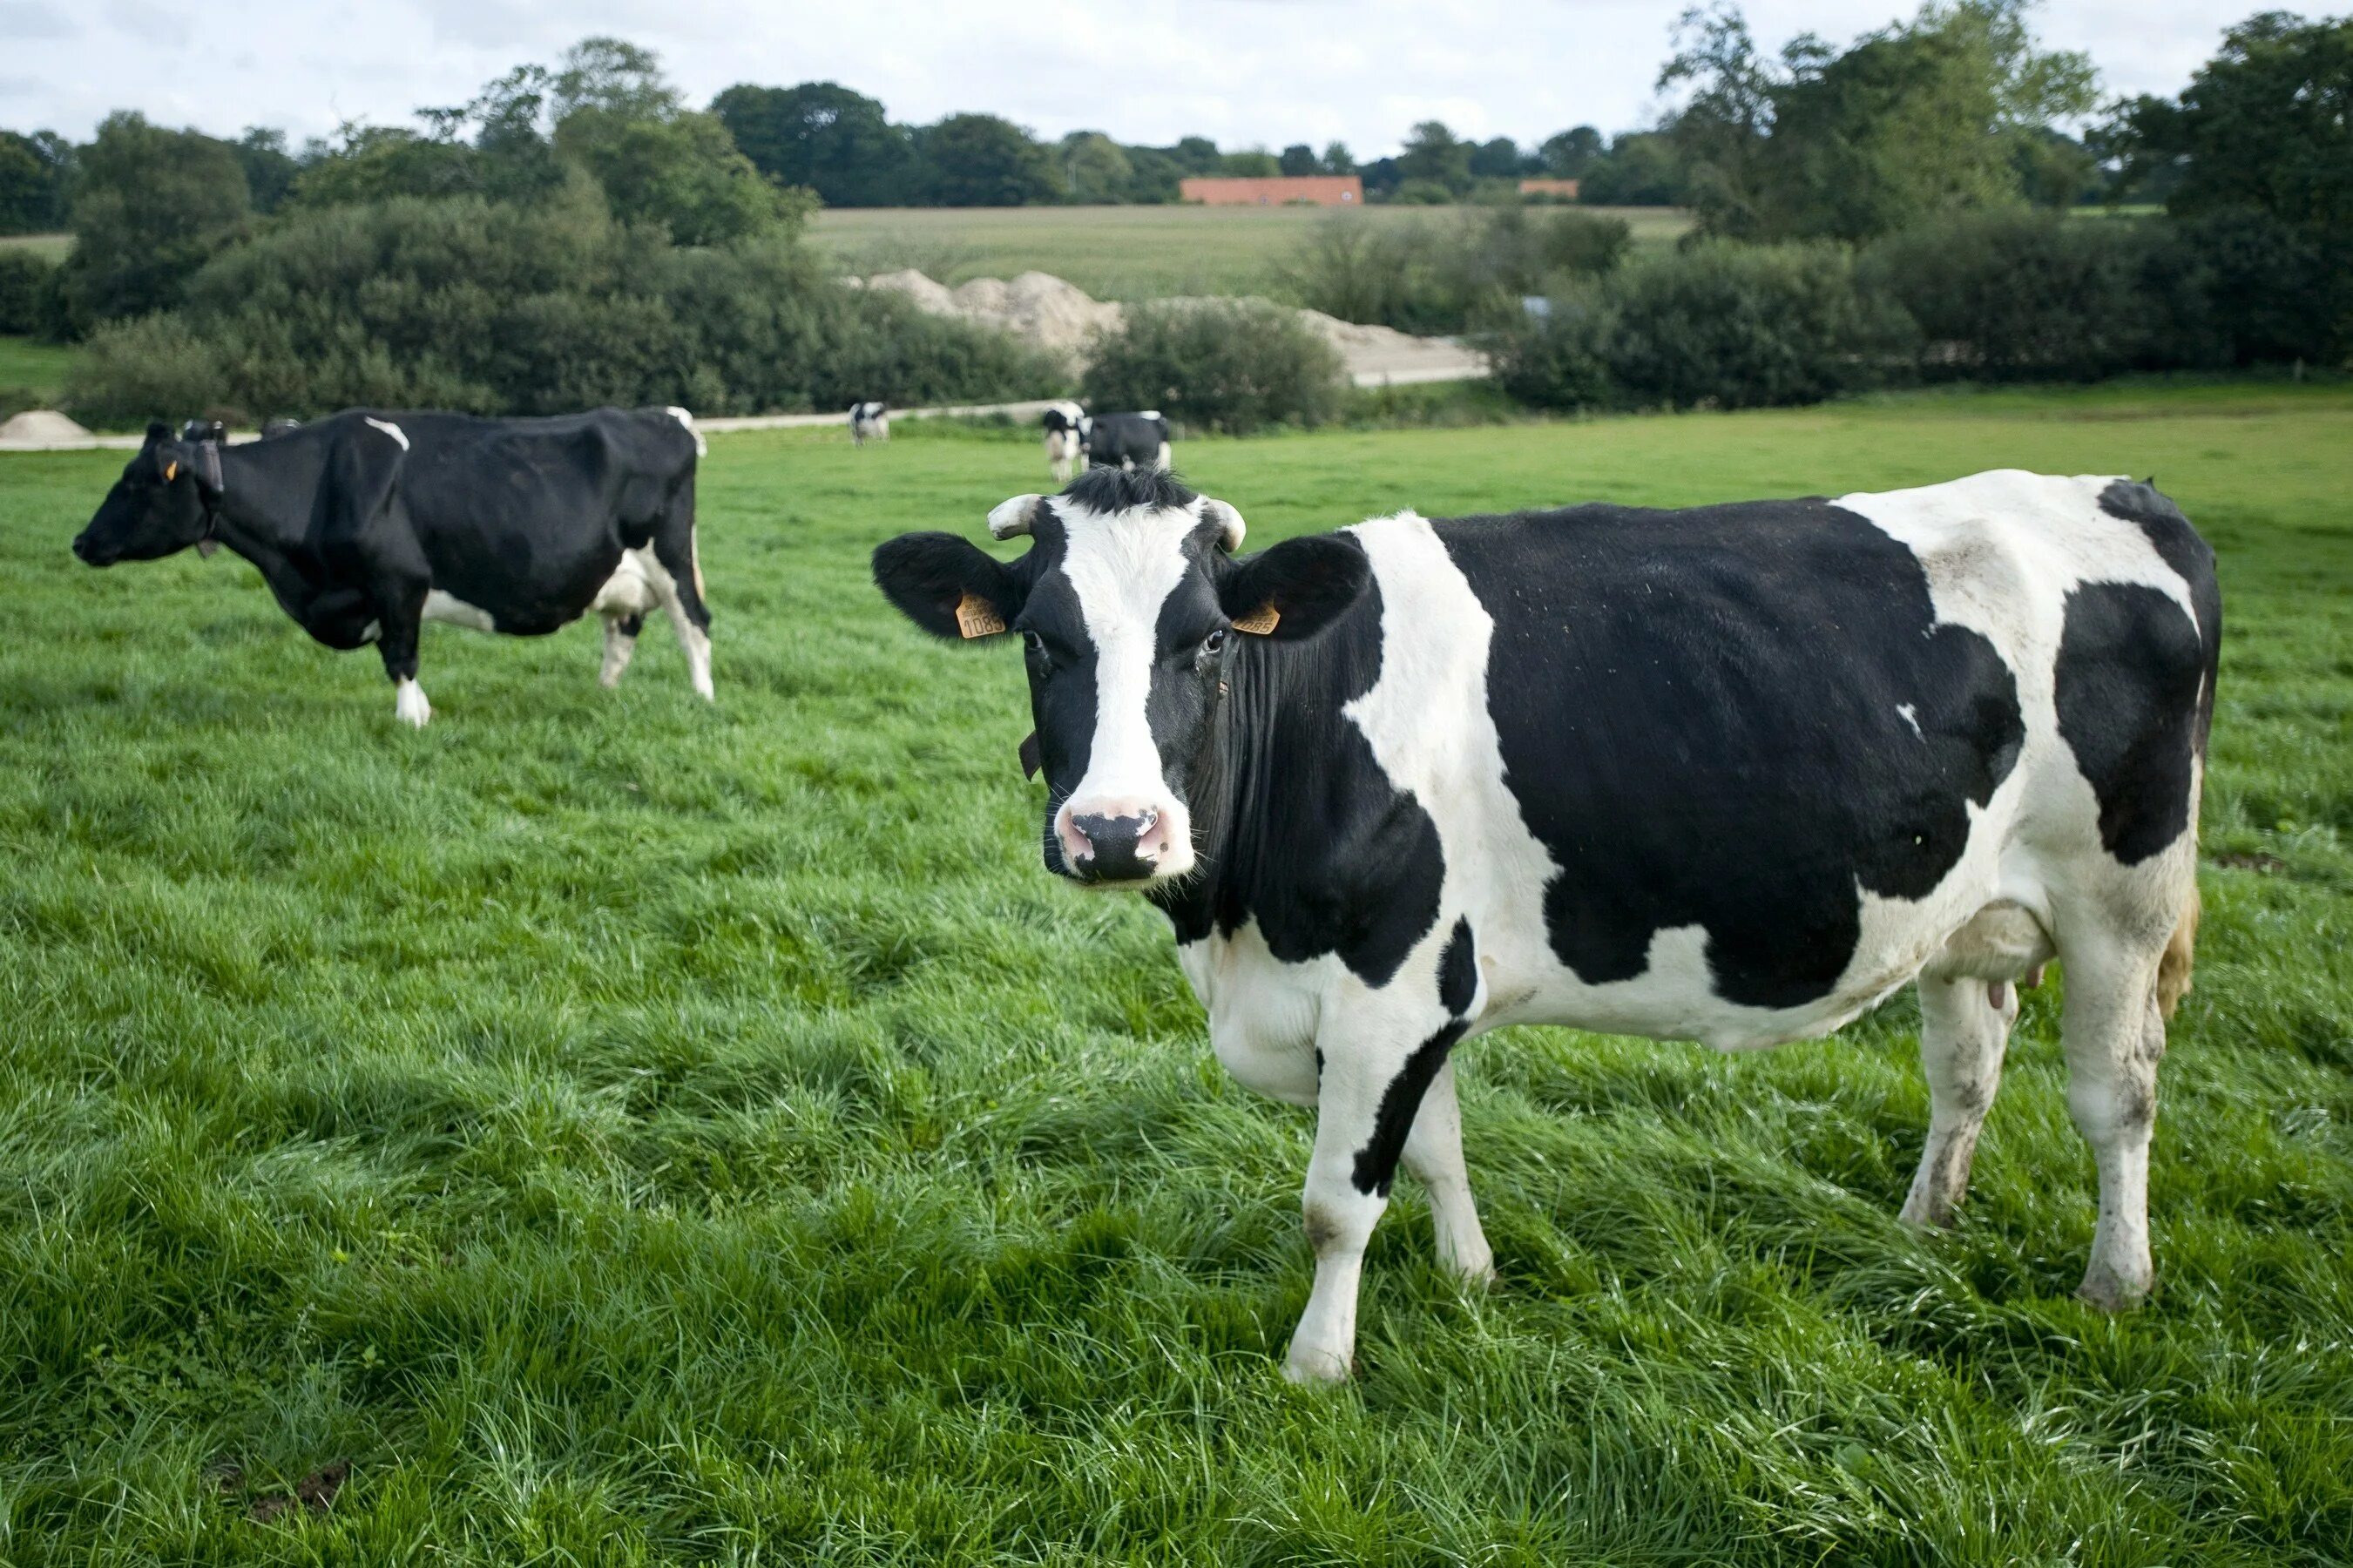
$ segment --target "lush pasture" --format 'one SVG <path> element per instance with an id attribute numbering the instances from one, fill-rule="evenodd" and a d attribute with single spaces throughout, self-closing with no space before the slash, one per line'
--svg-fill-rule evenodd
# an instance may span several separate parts
<path id="1" fill-rule="evenodd" d="M 2353 395 L 2230 388 L 1916 399 L 1791 413 L 1187 444 L 1183 464 L 1268 540 L 1410 503 L 1434 512 L 1594 497 L 1660 503 L 1904 485 L 1997 465 L 2157 475 L 2220 547 L 2231 618 L 2206 826 L 2208 925 L 2165 1077 L 2153 1189 L 2160 1296 L 2117 1321 L 2073 1300 L 2093 1221 L 2091 1163 L 2065 1117 L 2052 985 L 2030 999 L 1958 1231 L 1917 1237 L 1894 1222 L 1926 1116 L 1907 1001 L 1838 1039 L 1749 1058 L 1555 1030 L 1487 1037 L 1463 1057 L 1468 1152 L 1504 1285 L 1467 1300 L 1433 1267 L 1420 1196 L 1403 1182 L 1367 1270 L 1360 1380 L 1336 1394 L 1288 1388 L 1277 1363 L 1309 1280 L 1296 1205 L 1310 1122 L 1225 1080 L 1154 915 L 1051 884 L 1038 866 L 1018 658 L 923 643 L 865 584 L 868 547 L 908 526 L 979 530 L 989 505 L 1045 478 L 1033 443 L 931 431 L 858 453 L 833 431 L 714 440 L 702 490 L 721 704 L 692 701 L 673 641 L 656 626 L 617 695 L 596 689 L 592 628 L 531 644 L 430 631 L 421 677 L 439 716 L 421 735 L 398 729 L 376 660 L 311 646 L 230 557 L 87 573 L 64 553 L 119 456 L 0 457 L 0 1559 L 12 1563 L 283 1562 L 2345 1563 L 2353 1547 Z M 323 1514 L 272 1500 L 338 1460 L 351 1475 Z"/>
<path id="2" fill-rule="evenodd" d="M 74 351 L 67 346 L 45 343 L 20 336 L 0 335 L 0 413 L 12 412 L 18 408 L 53 404 L 62 387 L 66 369 Z"/>
<path id="3" fill-rule="evenodd" d="M 1335 216 L 1328 208 L 1118 205 L 1086 207 L 829 209 L 817 216 L 812 237 L 846 270 L 864 274 L 912 267 L 950 285 L 984 276 L 1006 278 L 1031 268 L 1060 276 L 1096 298 L 1132 300 L 1179 295 L 1281 292 L 1281 268 L 1314 226 Z M 1689 228 L 1690 219 L 1680 208 L 1585 208 L 1630 221 L 1638 243 L 1671 240 Z M 1371 223 L 1460 223 L 1467 209 L 1377 205 L 1353 216 Z"/>

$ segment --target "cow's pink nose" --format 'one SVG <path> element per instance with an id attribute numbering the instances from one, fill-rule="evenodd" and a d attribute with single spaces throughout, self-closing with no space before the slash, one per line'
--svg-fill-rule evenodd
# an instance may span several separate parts
<path id="1" fill-rule="evenodd" d="M 1146 879 L 1162 868 L 1174 844 L 1177 812 L 1139 800 L 1092 800 L 1068 804 L 1057 814 L 1057 831 L 1066 863 L 1075 874 L 1091 880 L 1124 881 Z"/>

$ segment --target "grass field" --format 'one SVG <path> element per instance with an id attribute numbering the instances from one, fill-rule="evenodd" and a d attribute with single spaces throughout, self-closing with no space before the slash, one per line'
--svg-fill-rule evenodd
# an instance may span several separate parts
<path id="1" fill-rule="evenodd" d="M 952 286 L 982 275 L 1007 278 L 1031 268 L 1061 277 L 1096 298 L 1129 300 L 1180 295 L 1278 291 L 1280 268 L 1314 226 L 1335 216 L 1327 209 L 1296 206 L 1260 208 L 1187 205 L 1120 205 L 1091 207 L 828 209 L 817 216 L 812 236 L 848 271 L 865 274 L 912 267 Z M 1637 243 L 1668 241 L 1688 229 L 1690 219 L 1678 208 L 1587 208 L 1582 210 L 1622 217 L 1633 225 Z M 1377 205 L 1353 216 L 1376 224 L 1461 222 L 1468 209 Z"/>
<path id="2" fill-rule="evenodd" d="M 55 261 L 62 261 L 73 247 L 73 237 L 70 234 L 57 233 L 53 234 L 0 236 L 0 249 L 24 248 L 33 250 Z"/>
<path id="3" fill-rule="evenodd" d="M 1432 513 L 1593 497 L 1664 503 L 1910 484 L 2000 465 L 2158 476 L 2219 546 L 2230 616 L 2205 831 L 2208 925 L 2164 1076 L 2152 1196 L 2160 1296 L 2115 1321 L 2073 1300 L 2093 1221 L 2091 1162 L 2065 1115 L 2051 985 L 2029 999 L 1958 1231 L 1918 1237 L 1894 1223 L 1926 1116 L 1907 1000 L 1836 1039 L 1750 1058 L 1556 1030 L 1491 1035 L 1462 1056 L 1468 1153 L 1504 1285 L 1464 1300 L 1431 1265 L 1427 1209 L 1404 1182 L 1368 1267 L 1359 1381 L 1336 1394 L 1291 1389 L 1277 1364 L 1309 1279 L 1297 1203 L 1310 1121 L 1225 1079 L 1156 918 L 1136 901 L 1070 893 L 1038 868 L 1018 659 L 924 643 L 865 583 L 868 548 L 910 526 L 980 531 L 987 508 L 1045 478 L 1033 442 L 935 430 L 858 453 L 835 431 L 715 439 L 702 489 L 721 704 L 692 701 L 674 643 L 656 627 L 618 694 L 597 689 L 593 628 L 533 643 L 427 633 L 428 731 L 398 731 L 376 660 L 310 645 L 232 558 L 85 572 L 64 551 L 120 463 L 104 453 L 0 458 L 0 1559 L 15 1564 L 173 1563 L 2342 1563 L 2353 1553 L 2353 395 L 2217 386 L 1903 399 L 1799 412 L 1187 444 L 1180 461 L 1270 540 L 1412 503 Z M 328 1512 L 273 1501 L 338 1460 L 353 1467 Z"/>
<path id="4" fill-rule="evenodd" d="M 44 343 L 26 337 L 0 335 L 0 413 L 11 412 L 19 407 L 54 405 L 62 388 L 66 368 L 75 350 L 66 345 Z"/>

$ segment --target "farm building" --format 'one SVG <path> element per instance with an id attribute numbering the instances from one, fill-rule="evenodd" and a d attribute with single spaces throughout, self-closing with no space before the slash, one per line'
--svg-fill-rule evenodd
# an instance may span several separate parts
<path id="1" fill-rule="evenodd" d="M 1523 195 L 1550 195 L 1574 200 L 1579 195 L 1580 180 L 1539 177 L 1521 179 L 1518 183 L 1518 193 Z"/>
<path id="2" fill-rule="evenodd" d="M 1363 205 L 1362 179 L 1356 175 L 1338 176 L 1218 177 L 1184 178 L 1180 182 L 1180 197 L 1184 202 L 1220 205 L 1278 205 L 1302 204 L 1332 206 Z"/>

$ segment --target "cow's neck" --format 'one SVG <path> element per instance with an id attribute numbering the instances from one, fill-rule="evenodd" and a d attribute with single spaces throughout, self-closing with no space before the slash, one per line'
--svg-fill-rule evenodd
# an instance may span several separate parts
<path id="1" fill-rule="evenodd" d="M 253 459 L 233 447 L 220 451 L 222 494 L 213 514 L 213 536 L 225 547 L 257 566 L 280 600 L 290 607 L 309 590 L 310 574 L 303 570 L 301 527 L 273 515 L 262 499 L 267 487 Z"/>
<path id="2" fill-rule="evenodd" d="M 1302 858 L 1346 837 L 1345 825 L 1327 819 L 1336 795 L 1315 784 L 1320 771 L 1336 765 L 1330 728 L 1350 721 L 1337 713 L 1334 692 L 1368 687 L 1377 670 L 1379 653 L 1377 603 L 1370 601 L 1323 635 L 1305 645 L 1250 637 L 1236 649 L 1204 764 L 1187 783 L 1197 855 L 1196 873 L 1146 896 L 1170 918 L 1180 943 L 1236 928 L 1266 904 L 1265 894 L 1297 887 Z M 1374 668 L 1361 671 L 1338 668 L 1353 660 L 1368 660 Z"/>

